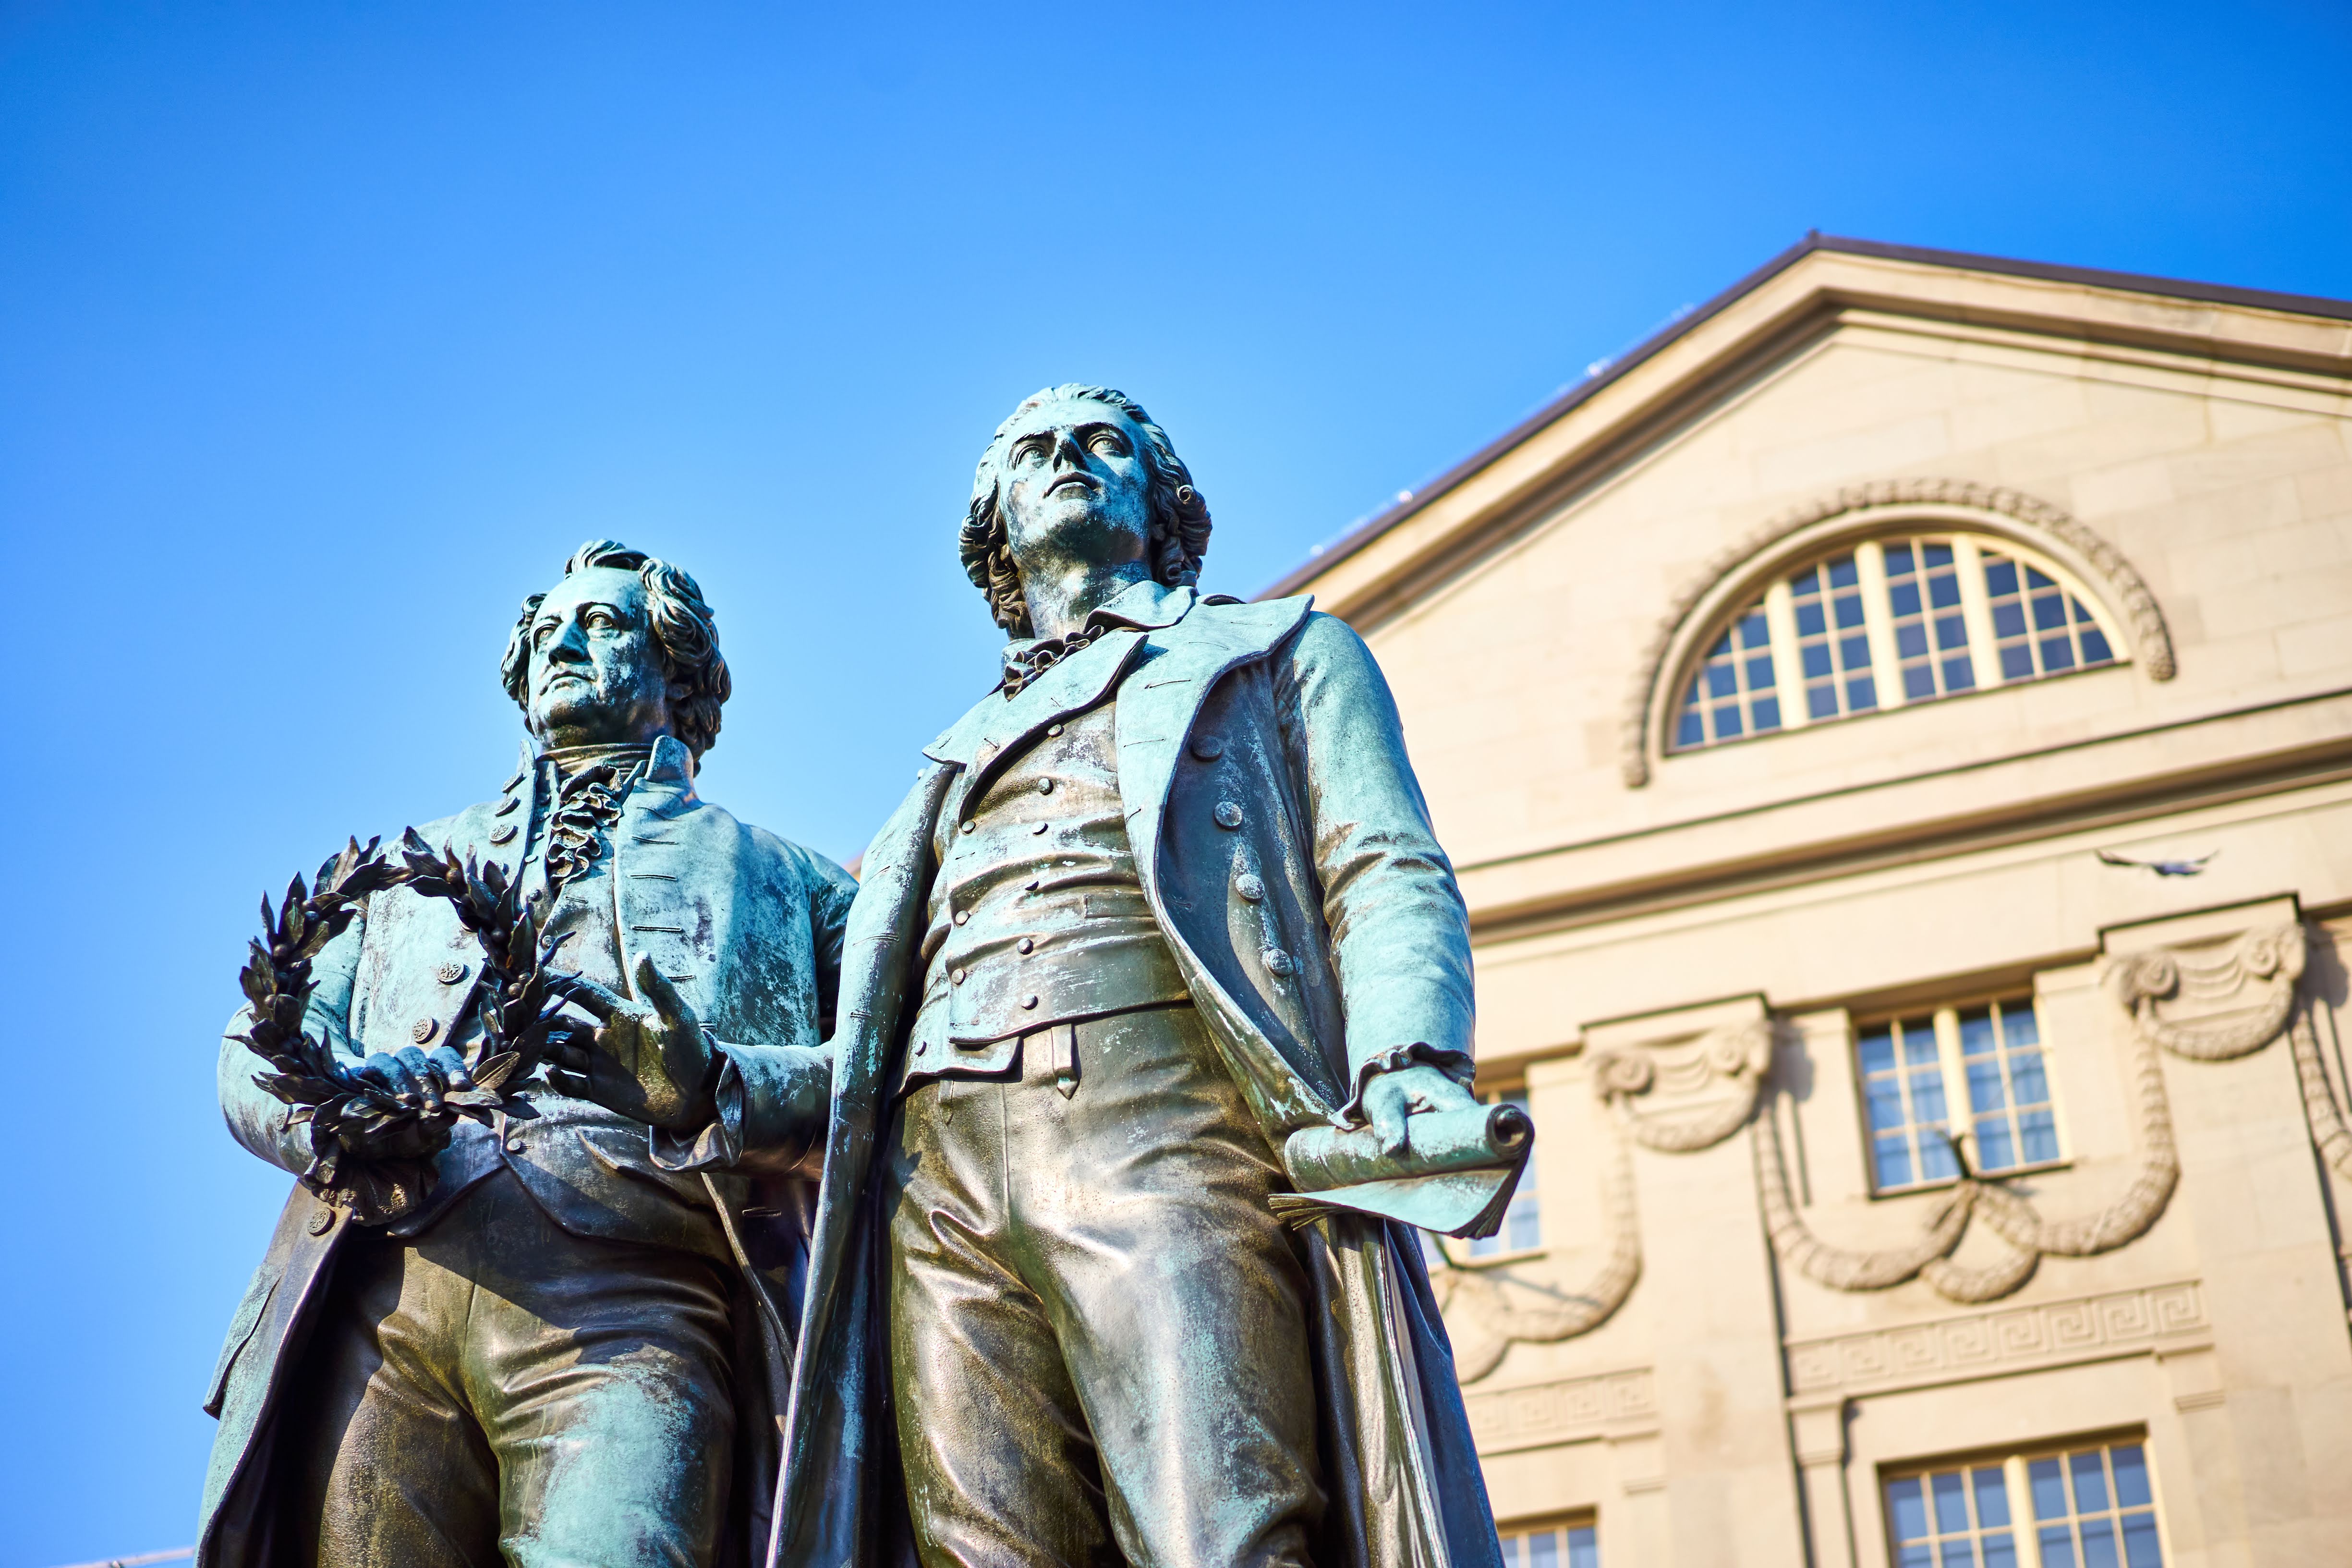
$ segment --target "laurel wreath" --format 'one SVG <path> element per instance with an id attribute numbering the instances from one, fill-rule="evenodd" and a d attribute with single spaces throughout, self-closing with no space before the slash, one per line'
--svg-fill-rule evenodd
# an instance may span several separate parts
<path id="1" fill-rule="evenodd" d="M 410 828 L 402 835 L 397 862 L 355 839 L 320 866 L 309 887 L 296 875 L 275 910 L 265 895 L 261 907 L 263 931 L 239 975 L 252 1019 L 238 1039 L 271 1067 L 252 1081 L 288 1106 L 284 1127 L 307 1126 L 310 1160 L 299 1179 L 316 1194 L 365 1222 L 380 1222 L 413 1209 L 432 1188 L 433 1156 L 460 1117 L 488 1125 L 499 1112 L 517 1121 L 537 1115 L 525 1098 L 504 1088 L 528 1079 L 567 1031 L 551 982 L 564 977 L 548 964 L 561 941 L 542 942 L 541 914 L 497 861 L 479 864 L 445 846 L 437 854 Z M 470 1054 L 471 1089 L 444 1089 L 436 1101 L 420 1092 L 399 1094 L 359 1075 L 326 1041 L 303 1030 L 317 954 L 350 925 L 369 895 L 400 886 L 448 901 L 483 952 L 482 1038 Z M 360 1151 L 413 1124 L 415 1156 L 365 1156 Z"/>

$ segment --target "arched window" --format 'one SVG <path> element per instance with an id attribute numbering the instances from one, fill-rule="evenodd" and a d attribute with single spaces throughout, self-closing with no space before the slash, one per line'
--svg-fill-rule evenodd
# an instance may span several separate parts
<path id="1" fill-rule="evenodd" d="M 1844 544 L 1781 576 L 1721 626 L 1683 683 L 1668 749 L 1680 751 L 2116 663 L 2121 640 L 2103 620 L 2095 599 L 2054 563 L 2004 539 L 1969 533 L 1917 533 Z"/>

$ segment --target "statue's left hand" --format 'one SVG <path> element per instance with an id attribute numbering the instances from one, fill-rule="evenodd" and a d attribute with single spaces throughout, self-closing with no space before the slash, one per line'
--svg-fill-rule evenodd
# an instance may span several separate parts
<path id="1" fill-rule="evenodd" d="M 549 987 L 599 1020 L 599 1026 L 583 1040 L 577 1035 L 556 1047 L 549 1079 L 560 1091 L 596 1102 L 619 1114 L 670 1131 L 691 1131 L 708 1124 L 717 1110 L 712 1092 L 721 1058 L 689 1005 L 646 955 L 639 957 L 632 978 L 638 999 L 625 997 L 593 981 L 577 976 L 551 976 Z"/>
<path id="2" fill-rule="evenodd" d="M 1410 1122 L 1412 1116 L 1435 1111 L 1475 1109 L 1478 1102 L 1469 1090 L 1435 1066 L 1422 1062 L 1375 1074 L 1364 1089 L 1361 1106 L 1387 1156 L 1401 1157 L 1410 1150 Z"/>

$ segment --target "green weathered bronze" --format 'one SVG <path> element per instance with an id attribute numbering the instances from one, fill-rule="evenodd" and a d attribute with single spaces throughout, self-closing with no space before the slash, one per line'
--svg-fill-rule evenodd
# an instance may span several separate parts
<path id="1" fill-rule="evenodd" d="M 1367 1127 L 1391 1180 L 1412 1186 L 1414 1122 L 1479 1116 L 1471 1083 L 1472 985 L 1465 910 L 1408 763 L 1394 703 L 1364 643 L 1303 598 L 1249 605 L 1196 590 L 1210 515 L 1162 431 L 1119 393 L 1065 385 L 1024 402 L 983 457 L 961 540 L 965 563 L 1011 638 L 996 689 L 928 748 L 917 784 L 869 847 L 846 936 L 830 1118 L 786 1444 L 774 1562 L 795 1568 L 879 1567 L 913 1547 L 925 1564 L 1490 1568 L 1499 1551 L 1445 1340 L 1412 1230 L 1328 1193 L 1294 1231 L 1275 1212 L 1297 1184 L 1281 1152 L 1303 1129 Z M 761 1100 L 768 1077 L 745 1067 L 745 1123 L 783 1123 L 793 1110 Z M 1525 1141 L 1494 1152 L 1503 1185 L 1526 1159 Z M 1492 1223 L 1484 1200 L 1455 1210 L 1455 1226 Z M 1384 1167 L 1359 1157 L 1354 1184 Z"/>
<path id="2" fill-rule="evenodd" d="M 823 1131 L 829 1068 L 819 1046 L 831 1023 L 852 879 L 823 858 L 738 821 L 695 794 L 694 764 L 715 740 L 730 683 L 709 609 L 690 577 L 641 553 L 597 541 L 573 555 L 558 587 L 524 603 L 503 671 L 534 742 L 499 797 L 421 829 L 394 862 L 352 847 L 271 916 L 220 1056 L 220 1103 L 238 1141 L 301 1178 L 227 1336 L 206 1406 L 222 1419 L 205 1495 L 198 1561 L 226 1568 L 589 1564 L 754 1563 L 767 1544 L 814 1194 L 811 1144 Z"/>

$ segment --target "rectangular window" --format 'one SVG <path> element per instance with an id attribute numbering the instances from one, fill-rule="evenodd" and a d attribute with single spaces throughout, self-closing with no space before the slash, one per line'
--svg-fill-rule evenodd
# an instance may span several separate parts
<path id="1" fill-rule="evenodd" d="M 1532 1249 L 1541 1245 L 1540 1206 L 1537 1188 L 1536 1157 L 1531 1152 L 1496 1235 L 1464 1243 L 1468 1258 L 1476 1258 Z M 1487 1093 L 1480 1098 L 1486 1104 L 1508 1103 L 1528 1110 L 1524 1089 Z"/>
<path id="2" fill-rule="evenodd" d="M 1868 1026 L 1857 1034 L 1857 1064 L 1870 1147 L 1874 1191 L 1885 1193 L 1945 1182 L 1960 1174 L 1952 1139 L 1965 1131 L 1972 1168 L 1992 1173 L 2052 1163 L 2062 1157 L 2035 1009 L 2030 997 L 2017 997 L 1967 1008 L 1947 1008 Z M 1965 1084 L 1966 1111 L 1956 1120 L 1948 1093 Z"/>
<path id="3" fill-rule="evenodd" d="M 1538 1527 L 1511 1527 L 1497 1532 L 1504 1568 L 1599 1568 L 1596 1526 L 1589 1520 L 1581 1522 L 1555 1523 Z"/>
<path id="4" fill-rule="evenodd" d="M 2162 1568 L 2163 1560 L 2143 1444 L 2134 1440 L 1927 1468 L 1885 1479 L 1885 1508 L 1894 1568 L 2018 1568 L 2038 1561 L 2042 1568 Z"/>

